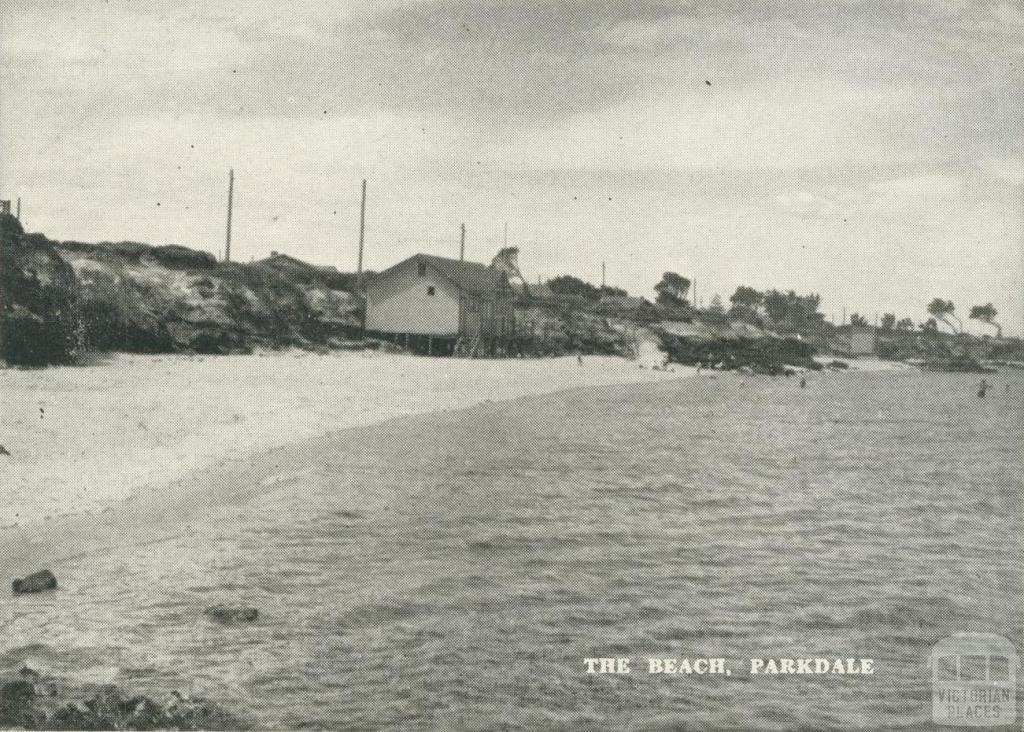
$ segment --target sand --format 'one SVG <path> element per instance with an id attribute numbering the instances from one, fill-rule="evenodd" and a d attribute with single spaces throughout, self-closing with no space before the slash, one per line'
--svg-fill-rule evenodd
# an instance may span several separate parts
<path id="1" fill-rule="evenodd" d="M 475 360 L 428 358 L 372 352 L 342 352 L 323 355 L 301 352 L 278 352 L 241 356 L 215 357 L 117 355 L 98 365 L 31 370 L 0 370 L 0 443 L 12 454 L 0 457 L 0 528 L 24 527 L 57 518 L 108 511 L 127 500 L 174 484 L 176 479 L 215 464 L 245 459 L 247 455 L 344 429 L 367 425 L 406 415 L 464 408 L 487 401 L 499 401 L 581 387 L 645 382 L 684 377 L 694 370 L 676 365 L 673 372 L 652 371 L 632 361 L 611 357 L 585 357 L 581 367 L 575 357 L 535 360 Z"/>

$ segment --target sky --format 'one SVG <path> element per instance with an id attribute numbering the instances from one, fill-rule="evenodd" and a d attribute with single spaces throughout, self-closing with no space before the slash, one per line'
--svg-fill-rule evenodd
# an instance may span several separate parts
<path id="1" fill-rule="evenodd" d="M 349 271 L 356 267 L 360 179 L 368 179 L 366 267 L 380 270 L 417 251 L 458 257 L 459 224 L 467 226 L 467 258 L 488 262 L 505 241 L 518 248 L 527 280 L 569 273 L 598 283 L 606 261 L 609 283 L 646 297 L 666 269 L 696 279 L 698 300 L 729 296 L 738 285 L 821 293 L 825 317 L 891 312 L 921 322 L 932 297 L 952 299 L 964 317 L 972 304 L 995 303 L 1007 333 L 1024 335 L 1024 5 L 1018 1 L 909 0 L 755 1 L 391 0 L 337 2 L 245 0 L 4 0 L 0 13 L 0 198 L 21 198 L 25 227 L 57 239 L 139 241 L 223 252 L 228 168 L 236 170 L 232 258 L 245 261 L 277 251 Z"/>

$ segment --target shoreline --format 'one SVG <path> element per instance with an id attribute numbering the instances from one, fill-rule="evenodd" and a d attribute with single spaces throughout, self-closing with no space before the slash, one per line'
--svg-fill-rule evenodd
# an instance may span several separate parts
<path id="1" fill-rule="evenodd" d="M 0 499 L 10 508 L 0 529 L 1 566 L 12 576 L 34 570 L 36 564 L 93 551 L 120 535 L 135 542 L 140 527 L 147 527 L 148 540 L 178 529 L 191 511 L 229 503 L 237 491 L 259 491 L 261 484 L 234 485 L 253 475 L 280 451 L 301 448 L 339 433 L 414 415 L 459 411 L 492 402 L 504 402 L 585 388 L 660 382 L 692 376 L 696 369 L 676 365 L 673 371 L 653 371 L 640 363 L 615 357 L 586 356 L 581 367 L 575 357 L 528 360 L 470 360 L 359 352 L 320 354 L 290 351 L 226 357 L 118 355 L 101 365 L 0 373 L 5 383 L 4 411 L 0 419 L 0 441 L 11 453 L 0 466 Z"/>

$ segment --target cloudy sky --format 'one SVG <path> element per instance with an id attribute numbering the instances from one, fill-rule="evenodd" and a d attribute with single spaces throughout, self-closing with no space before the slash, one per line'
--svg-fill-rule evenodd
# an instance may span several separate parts
<path id="1" fill-rule="evenodd" d="M 667 268 L 697 278 L 699 298 L 730 294 L 738 284 L 821 292 L 825 314 L 891 312 L 921 320 L 932 296 L 952 298 L 961 310 L 992 300 L 1010 332 L 1022 333 L 1024 285 L 1024 8 L 1019 0 L 834 0 L 830 2 L 501 0 L 288 2 L 261 0 L 5 0 L 0 8 L 0 198 L 22 196 L 26 226 L 60 239 L 171 242 L 221 253 L 228 167 L 236 168 L 235 259 L 247 260 L 277 251 L 354 270 L 361 178 L 369 179 L 367 266 L 378 270 L 417 250 L 457 257 L 459 222 L 467 223 L 469 257 L 487 261 L 502 243 L 505 223 L 529 279 L 569 272 L 596 281 L 606 260 L 610 281 L 644 296 Z"/>

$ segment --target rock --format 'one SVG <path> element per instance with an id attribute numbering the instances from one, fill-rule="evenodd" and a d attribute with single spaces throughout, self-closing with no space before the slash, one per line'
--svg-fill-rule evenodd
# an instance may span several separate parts
<path id="1" fill-rule="evenodd" d="M 0 456 L 9 456 L 12 454 L 2 445 L 0 445 Z"/>
<path id="2" fill-rule="evenodd" d="M 244 606 L 232 606 L 218 605 L 209 607 L 205 610 L 205 614 L 214 621 L 224 624 L 245 623 L 254 622 L 259 616 L 258 609 Z"/>
<path id="3" fill-rule="evenodd" d="M 42 570 L 21 579 L 17 579 L 12 582 L 12 589 L 15 594 L 19 594 L 36 593 L 57 588 L 57 581 L 53 573 L 49 570 Z"/>

